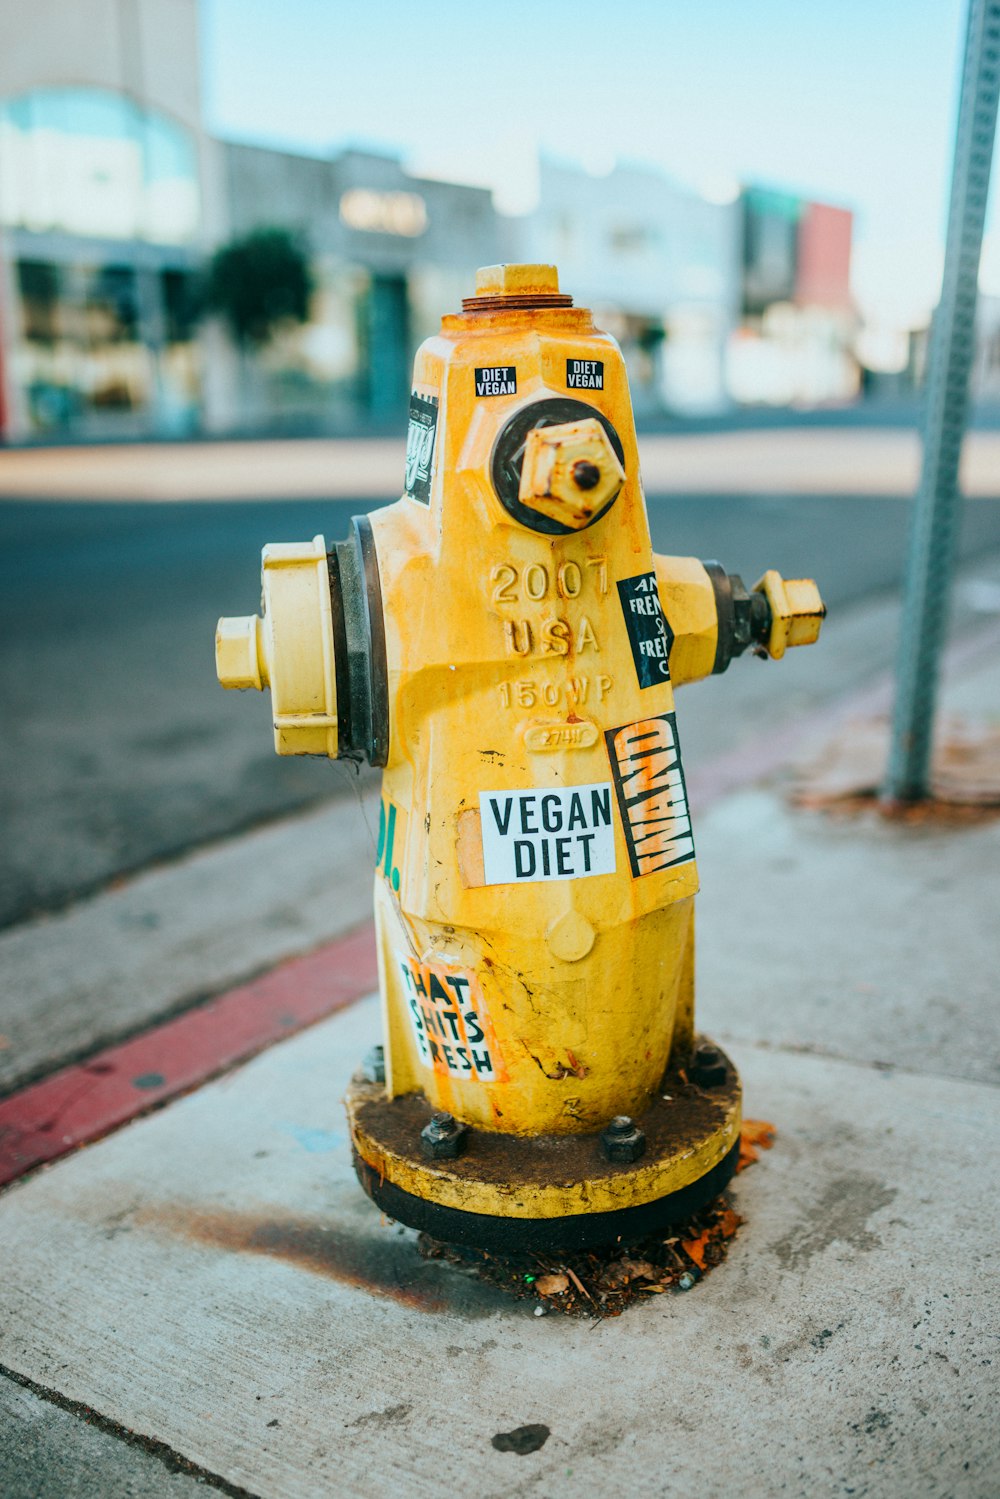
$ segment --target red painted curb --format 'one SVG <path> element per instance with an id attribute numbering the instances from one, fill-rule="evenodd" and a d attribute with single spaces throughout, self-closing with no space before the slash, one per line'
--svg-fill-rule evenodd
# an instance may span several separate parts
<path id="1" fill-rule="evenodd" d="M 306 956 L 288 961 L 269 973 L 77 1065 L 70 1066 L 0 1102 L 0 1186 L 99 1137 L 147 1110 L 199 1085 L 213 1075 L 342 1008 L 377 988 L 377 971 L 373 925 L 368 924 Z"/>

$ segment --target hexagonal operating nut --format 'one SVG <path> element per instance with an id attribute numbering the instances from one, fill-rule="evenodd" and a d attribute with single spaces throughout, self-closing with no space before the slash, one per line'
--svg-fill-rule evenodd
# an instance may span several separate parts
<path id="1" fill-rule="evenodd" d="M 646 1148 L 646 1138 L 644 1132 L 638 1128 L 629 1116 L 615 1116 L 601 1133 L 600 1141 L 605 1157 L 610 1163 L 625 1164 L 636 1162 L 644 1153 Z"/>
<path id="2" fill-rule="evenodd" d="M 434 1114 L 429 1122 L 423 1129 L 420 1136 L 422 1154 L 431 1159 L 452 1159 L 458 1157 L 464 1150 L 467 1144 L 468 1130 L 466 1126 L 455 1119 L 449 1112 L 439 1112 Z"/>
<path id="3" fill-rule="evenodd" d="M 755 586 L 754 591 L 764 593 L 771 608 L 771 629 L 764 644 L 768 654 L 774 659 L 780 659 L 788 648 L 814 643 L 818 638 L 826 610 L 815 582 L 810 579 L 784 580 L 776 570 L 768 570 Z"/>
<path id="4" fill-rule="evenodd" d="M 527 434 L 518 498 L 522 504 L 574 530 L 584 529 L 609 505 L 624 484 L 626 475 L 603 426 L 595 417 L 534 429 Z"/>
<path id="5" fill-rule="evenodd" d="M 238 689 L 255 688 L 261 691 L 268 681 L 267 668 L 261 632 L 262 621 L 256 616 L 219 618 L 215 640 L 216 671 L 219 682 L 225 688 Z"/>
<path id="6" fill-rule="evenodd" d="M 522 296 L 540 293 L 549 295 L 559 293 L 558 273 L 555 265 L 523 263 L 502 263 L 477 269 L 475 286 L 477 295 L 501 295 Z"/>

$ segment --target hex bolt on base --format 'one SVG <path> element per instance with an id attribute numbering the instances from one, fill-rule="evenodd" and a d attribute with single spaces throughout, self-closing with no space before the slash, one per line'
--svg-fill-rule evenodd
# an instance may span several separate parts
<path id="1" fill-rule="evenodd" d="M 601 1144 L 605 1155 L 609 1162 L 630 1164 L 636 1161 L 644 1154 L 646 1147 L 646 1137 L 629 1116 L 621 1115 L 612 1119 L 601 1135 Z"/>
<path id="2" fill-rule="evenodd" d="M 711 1045 L 701 1045 L 696 1048 L 689 1073 L 690 1078 L 698 1087 L 709 1088 L 718 1087 L 725 1083 L 727 1075 L 726 1065 L 718 1049 Z"/>
<path id="3" fill-rule="evenodd" d="M 360 1071 L 363 1078 L 367 1081 L 374 1083 L 384 1084 L 386 1080 L 384 1045 L 373 1045 L 365 1055 L 361 1064 Z"/>
<path id="4" fill-rule="evenodd" d="M 422 1154 L 431 1159 L 452 1159 L 458 1157 L 465 1149 L 468 1137 L 468 1128 L 455 1119 L 449 1112 L 436 1112 L 421 1132 L 420 1138 Z"/>

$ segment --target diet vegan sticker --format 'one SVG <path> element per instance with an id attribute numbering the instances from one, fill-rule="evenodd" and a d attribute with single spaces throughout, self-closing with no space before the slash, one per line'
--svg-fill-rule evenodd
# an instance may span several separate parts
<path id="1" fill-rule="evenodd" d="M 573 389 L 587 389 L 604 390 L 604 361 L 566 358 L 566 379 L 567 387 Z"/>
<path id="2" fill-rule="evenodd" d="M 410 400 L 406 450 L 404 491 L 407 496 L 425 505 L 429 504 L 439 404 L 438 397 L 422 395 L 413 390 Z"/>
<path id="3" fill-rule="evenodd" d="M 425 1064 L 450 1075 L 493 1082 L 505 1082 L 507 1078 L 475 974 L 472 970 L 440 963 L 422 963 L 409 956 L 396 954 L 402 976 L 408 1012 L 420 1056 Z"/>
<path id="4" fill-rule="evenodd" d="M 695 856 L 689 809 L 674 716 L 672 712 L 606 731 L 605 735 L 633 876 L 637 877 L 693 861 Z"/>
<path id="5" fill-rule="evenodd" d="M 569 787 L 479 792 L 485 883 L 491 885 L 580 878 L 615 872 L 616 865 L 610 782 Z"/>
<path id="6" fill-rule="evenodd" d="M 618 581 L 617 586 L 640 688 L 645 688 L 669 681 L 669 651 L 674 639 L 659 600 L 655 571 Z"/>
<path id="7" fill-rule="evenodd" d="M 515 394 L 517 387 L 515 366 L 475 368 L 475 392 L 477 397 L 484 397 Z"/>

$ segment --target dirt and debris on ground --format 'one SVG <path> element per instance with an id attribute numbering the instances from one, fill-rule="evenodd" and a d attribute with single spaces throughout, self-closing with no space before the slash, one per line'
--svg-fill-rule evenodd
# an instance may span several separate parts
<path id="1" fill-rule="evenodd" d="M 731 1242 L 743 1221 L 725 1192 L 692 1217 L 663 1231 L 629 1243 L 569 1254 L 529 1254 L 510 1256 L 441 1243 L 422 1233 L 417 1243 L 424 1258 L 446 1260 L 519 1299 L 534 1301 L 536 1316 L 549 1311 L 600 1319 L 619 1316 L 629 1305 L 666 1293 L 687 1291 L 725 1259 Z M 775 1139 L 775 1126 L 763 1121 L 745 1120 L 741 1132 L 738 1172 L 758 1159 L 760 1149 L 769 1149 Z"/>
<path id="2" fill-rule="evenodd" d="M 971 720 L 953 715 L 941 718 L 933 750 L 929 798 L 912 804 L 883 804 L 879 799 L 889 755 L 890 725 L 887 717 L 851 722 L 811 762 L 799 769 L 791 794 L 793 804 L 847 817 L 875 809 L 883 816 L 910 825 L 941 823 L 948 825 L 969 824 L 1000 816 L 1000 725 L 988 720 Z"/>

